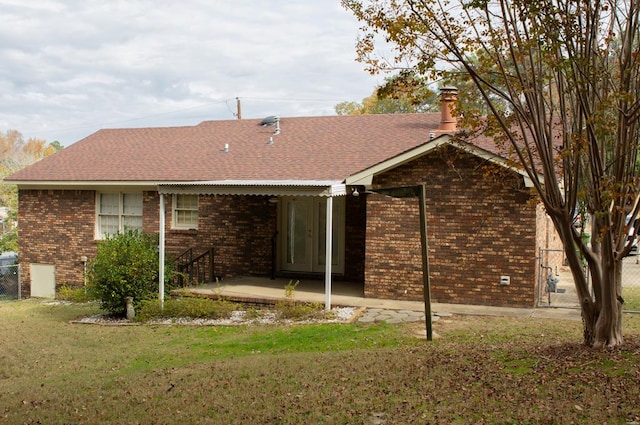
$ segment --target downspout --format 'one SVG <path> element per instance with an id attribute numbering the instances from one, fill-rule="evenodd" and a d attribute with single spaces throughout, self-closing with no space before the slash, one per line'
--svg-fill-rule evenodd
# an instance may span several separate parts
<path id="1" fill-rule="evenodd" d="M 331 187 L 330 189 L 330 193 L 327 199 L 326 212 L 326 231 L 325 254 L 325 311 L 331 311 L 331 297 L 332 275 L 332 239 L 333 227 L 332 223 L 333 213 L 333 195 Z"/>
<path id="2" fill-rule="evenodd" d="M 164 306 L 164 288 L 165 284 L 164 280 L 165 278 L 164 274 L 165 264 L 165 211 L 164 194 L 160 193 L 159 208 L 159 303 L 162 310 Z"/>

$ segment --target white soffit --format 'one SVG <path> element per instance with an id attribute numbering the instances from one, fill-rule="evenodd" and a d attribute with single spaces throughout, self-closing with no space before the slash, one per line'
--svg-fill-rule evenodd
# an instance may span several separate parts
<path id="1" fill-rule="evenodd" d="M 334 181 L 298 181 L 294 180 L 270 181 L 240 180 L 226 180 L 224 181 L 205 181 L 162 183 L 158 183 L 158 192 L 162 194 L 186 194 L 209 195 L 245 195 L 268 196 L 343 196 L 347 194 L 346 187 L 343 183 Z"/>

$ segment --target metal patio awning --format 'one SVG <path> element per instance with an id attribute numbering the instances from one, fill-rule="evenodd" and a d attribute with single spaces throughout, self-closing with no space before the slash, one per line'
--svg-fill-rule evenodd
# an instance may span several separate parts
<path id="1" fill-rule="evenodd" d="M 334 181 L 299 181 L 295 180 L 271 181 L 237 180 L 227 180 L 223 181 L 204 181 L 190 182 L 158 183 L 158 192 L 160 196 L 159 227 L 159 304 L 164 305 L 164 278 L 165 256 L 165 225 L 166 217 L 164 196 L 176 194 L 211 195 L 280 196 L 318 196 L 327 198 L 325 240 L 326 258 L 332 258 L 333 197 L 347 195 L 347 189 L 345 183 Z M 325 261 L 325 307 L 328 311 L 331 307 L 332 261 Z"/>
<path id="2" fill-rule="evenodd" d="M 323 197 L 338 196 L 343 196 L 347 194 L 346 185 L 338 181 L 296 180 L 225 180 L 221 181 L 203 181 L 158 183 L 158 192 L 163 195 L 174 194 L 215 195 L 274 196 L 319 196 Z"/>

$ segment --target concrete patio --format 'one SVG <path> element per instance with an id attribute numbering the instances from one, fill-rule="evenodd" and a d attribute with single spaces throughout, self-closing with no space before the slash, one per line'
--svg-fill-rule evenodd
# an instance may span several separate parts
<path id="1" fill-rule="evenodd" d="M 291 279 L 283 278 L 272 279 L 260 277 L 239 277 L 223 280 L 218 283 L 201 285 L 189 288 L 190 292 L 206 295 L 215 295 L 241 302 L 264 303 L 268 304 L 285 298 L 285 287 Z M 455 304 L 432 303 L 431 308 L 434 314 L 449 314 L 524 317 L 555 318 L 573 320 L 580 320 L 580 313 L 578 309 L 564 308 L 518 308 Z M 393 310 L 425 311 L 424 301 L 406 301 L 370 298 L 365 298 L 361 284 L 348 282 L 334 281 L 332 285 L 331 298 L 331 306 L 338 306 L 362 307 Z M 294 293 L 294 299 L 298 301 L 324 303 L 325 299 L 325 291 L 324 280 L 300 279 Z"/>

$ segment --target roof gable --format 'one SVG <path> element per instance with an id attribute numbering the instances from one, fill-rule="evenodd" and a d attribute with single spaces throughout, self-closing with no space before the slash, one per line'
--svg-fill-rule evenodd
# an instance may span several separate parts
<path id="1" fill-rule="evenodd" d="M 525 187 L 534 187 L 530 178 L 524 170 L 513 166 L 511 162 L 496 153 L 474 144 L 463 141 L 448 134 L 442 134 L 442 135 L 410 150 L 388 159 L 371 167 L 358 172 L 350 176 L 345 179 L 345 184 L 350 185 L 361 185 L 368 186 L 372 184 L 374 176 L 397 167 L 429 153 L 439 147 L 449 145 L 490 162 L 504 168 L 511 170 L 520 175 L 524 178 Z"/>

